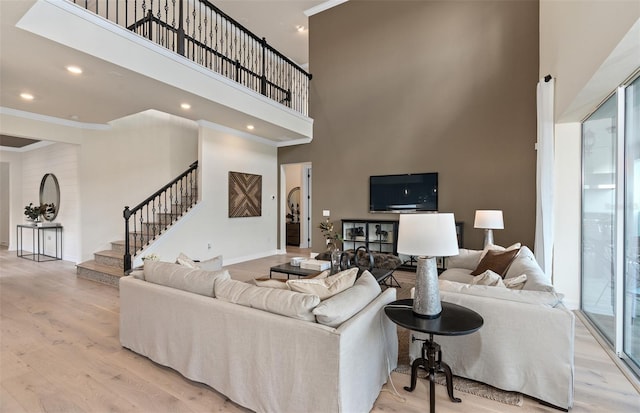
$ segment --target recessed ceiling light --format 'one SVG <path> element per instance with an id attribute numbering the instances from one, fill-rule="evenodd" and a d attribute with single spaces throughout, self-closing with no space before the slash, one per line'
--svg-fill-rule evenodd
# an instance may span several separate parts
<path id="1" fill-rule="evenodd" d="M 298 32 L 304 32 L 306 30 L 305 27 L 306 26 L 298 25 L 297 24 L 296 28 Z"/>
<path id="2" fill-rule="evenodd" d="M 182 103 L 180 106 L 182 109 L 187 110 L 191 108 L 191 105 L 187 103 Z"/>
<path id="3" fill-rule="evenodd" d="M 250 124 L 246 126 L 248 130 L 254 130 L 255 127 L 253 127 L 255 126 Z"/>
<path id="4" fill-rule="evenodd" d="M 33 100 L 34 98 L 34 96 L 32 94 L 28 93 L 21 93 L 20 96 L 22 99 L 27 100 Z"/>
<path id="5" fill-rule="evenodd" d="M 83 72 L 81 68 L 77 66 L 67 66 L 66 68 L 68 72 L 72 73 L 73 74 L 82 74 L 82 72 Z"/>

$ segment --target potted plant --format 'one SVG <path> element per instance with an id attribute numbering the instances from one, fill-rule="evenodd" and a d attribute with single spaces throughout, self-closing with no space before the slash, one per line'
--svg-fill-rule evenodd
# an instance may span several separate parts
<path id="1" fill-rule="evenodd" d="M 35 206 L 31 203 L 25 207 L 24 215 L 27 217 L 28 220 L 33 221 L 38 221 L 41 213 L 41 207 L 39 206 Z"/>

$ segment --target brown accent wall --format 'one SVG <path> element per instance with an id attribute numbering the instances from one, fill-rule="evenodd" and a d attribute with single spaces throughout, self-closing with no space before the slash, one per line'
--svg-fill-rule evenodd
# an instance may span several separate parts
<path id="1" fill-rule="evenodd" d="M 439 211 L 455 213 L 456 220 L 465 222 L 465 248 L 482 248 L 483 231 L 472 227 L 475 209 L 500 209 L 504 211 L 505 229 L 494 232 L 495 242 L 501 246 L 517 242 L 533 247 L 535 227 L 536 167 L 536 86 L 538 79 L 538 1 L 351 1 L 310 17 L 310 70 L 313 75 L 310 98 L 310 115 L 314 120 L 314 140 L 309 144 L 279 149 L 279 163 L 312 161 L 313 173 L 312 203 L 314 228 L 322 219 L 322 209 L 331 209 L 331 218 L 338 224 L 341 218 L 398 219 L 395 214 L 369 214 L 368 209 L 368 181 L 370 175 L 429 172 L 439 172 Z M 323 238 L 316 228 L 312 240 L 315 251 L 322 250 Z"/>

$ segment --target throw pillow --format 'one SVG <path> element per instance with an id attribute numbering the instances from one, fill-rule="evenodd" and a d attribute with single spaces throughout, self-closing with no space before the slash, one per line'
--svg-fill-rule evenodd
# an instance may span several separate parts
<path id="1" fill-rule="evenodd" d="M 196 263 L 197 267 L 204 270 L 215 271 L 220 271 L 223 267 L 223 258 L 221 254 L 210 259 L 201 261 Z"/>
<path id="2" fill-rule="evenodd" d="M 457 256 L 446 257 L 446 268 L 462 268 L 471 270 L 475 269 L 477 265 L 481 258 L 482 251 L 464 249 L 460 248 Z"/>
<path id="3" fill-rule="evenodd" d="M 485 256 L 489 250 L 498 251 L 508 251 L 515 250 L 521 248 L 521 243 L 515 243 L 510 246 L 506 248 L 498 245 L 495 245 L 491 244 L 485 247 L 482 251 L 480 256 L 480 260 L 485 257 Z"/>
<path id="4" fill-rule="evenodd" d="M 176 264 L 179 264 L 189 268 L 193 268 L 206 270 L 211 271 L 218 271 L 222 269 L 222 256 L 220 255 L 212 258 L 208 260 L 197 262 L 193 260 L 183 253 L 180 253 L 176 260 Z"/>
<path id="5" fill-rule="evenodd" d="M 319 297 L 311 294 L 304 294 L 288 290 L 258 287 L 238 280 L 229 279 L 215 283 L 215 290 L 216 298 L 232 303 L 265 311 L 297 319 L 308 321 L 315 321 L 315 315 L 311 312 L 320 302 Z"/>
<path id="6" fill-rule="evenodd" d="M 264 287 L 280 289 L 289 290 L 289 288 L 286 282 L 288 280 L 273 278 L 257 278 L 251 281 L 255 285 L 259 287 Z"/>
<path id="7" fill-rule="evenodd" d="M 481 274 L 474 277 L 470 284 L 475 285 L 482 285 L 498 287 L 505 287 L 505 283 L 503 282 L 502 277 L 498 274 L 490 270 L 487 270 Z"/>
<path id="8" fill-rule="evenodd" d="M 515 249 L 508 251 L 500 251 L 488 250 L 484 258 L 479 263 L 475 270 L 470 274 L 475 276 L 483 273 L 489 269 L 503 277 L 508 269 L 510 264 L 518 253 L 520 249 Z"/>
<path id="9" fill-rule="evenodd" d="M 326 299 L 353 286 L 359 269 L 355 267 L 324 278 L 301 279 L 295 280 L 288 280 L 287 284 L 292 291 L 317 295 L 322 300 Z"/>
<path id="10" fill-rule="evenodd" d="M 332 327 L 337 327 L 367 306 L 368 304 L 380 294 L 381 289 L 374 276 L 368 271 L 364 271 L 352 287 L 321 302 L 313 311 L 316 317 L 317 322 Z"/>
<path id="11" fill-rule="evenodd" d="M 505 286 L 510 289 L 521 290 L 522 290 L 527 280 L 527 275 L 525 274 L 519 275 L 521 276 L 510 278 L 505 278 L 503 281 Z"/>
<path id="12" fill-rule="evenodd" d="M 183 253 L 180 253 L 178 257 L 176 259 L 176 264 L 178 264 L 184 266 L 188 268 L 197 268 L 197 264 L 191 259 Z"/>
<path id="13" fill-rule="evenodd" d="M 146 281 L 210 297 L 214 297 L 214 285 L 219 280 L 230 279 L 230 275 L 227 270 L 221 271 L 208 271 L 199 269 L 189 268 L 174 263 L 146 260 L 144 267 L 144 277 Z"/>

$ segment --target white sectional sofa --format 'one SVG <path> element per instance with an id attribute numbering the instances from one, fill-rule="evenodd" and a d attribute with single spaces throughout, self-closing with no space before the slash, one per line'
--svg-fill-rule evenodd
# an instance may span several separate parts
<path id="1" fill-rule="evenodd" d="M 395 288 L 381 291 L 373 277 L 364 275 L 357 280 L 354 286 L 322 302 L 314 295 L 251 285 L 230 279 L 227 271 L 213 272 L 187 268 L 168 263 L 146 263 L 144 272 L 122 278 L 120 282 L 120 340 L 122 345 L 162 365 L 173 368 L 189 379 L 207 384 L 238 404 L 258 412 L 296 413 L 301 412 L 369 412 L 389 374 L 397 362 L 397 335 L 395 325 L 384 316 L 383 307 L 396 298 Z M 339 318 L 345 314 L 344 307 L 373 292 L 373 296 L 357 307 L 362 307 L 344 321 Z M 314 309 L 318 317 L 324 324 L 315 321 Z"/>
<path id="2" fill-rule="evenodd" d="M 464 306 L 477 312 L 484 318 L 484 326 L 477 332 L 468 336 L 448 337 L 438 336 L 434 339 L 442 346 L 442 359 L 453 369 L 453 374 L 485 383 L 504 390 L 520 392 L 563 410 L 569 409 L 573 404 L 574 378 L 574 335 L 575 325 L 574 314 L 563 306 L 560 295 L 555 290 L 536 262 L 532 252 L 526 247 L 522 247 L 504 274 L 504 283 L 526 274 L 527 281 L 516 290 L 500 286 L 472 285 L 479 279 L 469 274 L 478 266 L 482 252 L 460 249 L 460 255 L 448 259 L 446 271 L 441 274 L 439 286 L 442 300 Z M 420 356 L 421 341 L 410 343 L 410 357 L 412 361 Z M 423 334 L 413 333 L 417 338 L 426 338 Z"/>

